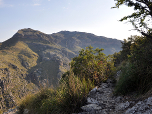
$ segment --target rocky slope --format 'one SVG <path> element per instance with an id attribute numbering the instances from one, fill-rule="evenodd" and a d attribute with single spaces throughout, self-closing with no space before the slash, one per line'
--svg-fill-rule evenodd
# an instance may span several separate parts
<path id="1" fill-rule="evenodd" d="M 87 105 L 81 107 L 81 109 L 84 111 L 77 114 L 152 114 L 152 94 L 149 94 L 150 93 L 152 93 L 152 91 L 148 91 L 150 92 L 146 95 L 135 97 L 134 94 L 132 94 L 124 96 L 115 96 L 113 93 L 115 84 L 111 81 L 113 80 L 108 79 L 107 82 L 103 83 L 97 88 L 97 87 L 91 90 L 88 96 L 87 101 Z M 78 113 L 74 113 L 72 114 L 76 114 Z M 119 75 L 119 73 L 116 74 Z"/>
<path id="2" fill-rule="evenodd" d="M 84 111 L 77 113 L 71 113 L 74 114 L 152 114 L 152 90 L 151 90 L 146 94 L 142 96 L 138 96 L 138 97 L 133 94 L 128 95 L 124 96 L 115 96 L 113 93 L 115 85 L 115 83 L 110 79 L 109 78 L 106 82 L 102 83 L 101 84 L 99 87 L 96 87 L 89 92 L 86 105 L 81 107 L 81 109 Z M 13 108 L 11 109 L 10 109 L 6 112 L 2 114 L 17 114 L 18 110 L 18 108 Z M 24 114 L 28 114 L 28 109 L 24 109 Z M 116 76 L 119 77 L 119 73 L 121 72 L 117 72 Z"/>
<path id="3" fill-rule="evenodd" d="M 101 36 L 97 36 L 93 34 L 89 33 L 82 32 L 78 32 L 74 31 L 75 32 L 63 31 L 56 33 L 50 35 L 55 38 L 55 42 L 63 47 L 67 48 L 76 53 L 78 53 L 78 51 L 82 48 L 84 48 L 90 45 L 94 47 L 95 48 L 102 48 L 104 49 L 104 53 L 108 55 L 109 54 L 113 54 L 114 52 L 118 52 L 122 49 L 120 49 L 121 45 L 120 40 L 109 38 L 108 38 Z"/>
<path id="4" fill-rule="evenodd" d="M 90 33 L 76 32 L 63 31 L 49 35 L 50 34 L 45 34 L 39 31 L 28 28 L 29 29 L 22 29 L 17 32 L 13 37 L 4 42 L 0 43 L 0 109 L 7 109 L 12 107 L 16 105 L 22 97 L 29 93 L 33 93 L 40 88 L 45 86 L 49 86 L 53 85 L 54 87 L 57 86 L 59 80 L 63 72 L 65 72 L 69 67 L 69 63 L 71 59 L 77 55 L 79 50 L 87 46 L 91 45 L 95 48 L 99 47 L 100 48 L 105 48 L 104 52 L 107 54 L 111 54 L 117 51 L 117 52 L 121 50 L 121 45 L 120 40 L 105 38 L 107 37 L 96 36 Z"/>

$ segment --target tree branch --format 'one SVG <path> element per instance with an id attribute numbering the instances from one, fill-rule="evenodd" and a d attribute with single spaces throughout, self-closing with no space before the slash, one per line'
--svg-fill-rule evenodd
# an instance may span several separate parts
<path id="1" fill-rule="evenodd" d="M 141 32 L 142 35 L 152 39 L 152 36 L 147 34 L 143 32 Z"/>

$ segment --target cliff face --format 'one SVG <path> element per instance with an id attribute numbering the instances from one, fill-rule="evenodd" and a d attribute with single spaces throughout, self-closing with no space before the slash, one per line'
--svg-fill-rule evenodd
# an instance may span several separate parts
<path id="1" fill-rule="evenodd" d="M 38 88 L 46 86 L 57 86 L 59 80 L 63 72 L 67 71 L 69 68 L 69 63 L 71 59 L 77 55 L 81 48 L 84 48 L 91 45 L 95 48 L 99 47 L 100 48 L 104 48 L 104 54 L 111 54 L 116 51 L 120 51 L 121 47 L 120 41 L 115 39 L 109 39 L 104 37 L 98 36 L 88 33 L 63 31 L 56 33 L 50 35 L 42 33 L 42 32 L 30 29 L 21 29 L 11 38 L 4 42 L 0 44 L 0 101 L 1 101 L 0 105 L 0 109 L 6 109 L 15 106 L 18 101 L 24 96 L 29 93 L 33 93 L 38 90 Z"/>

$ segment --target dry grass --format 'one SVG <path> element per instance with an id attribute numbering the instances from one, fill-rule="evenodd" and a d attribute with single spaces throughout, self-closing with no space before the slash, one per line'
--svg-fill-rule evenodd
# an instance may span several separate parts
<path id="1" fill-rule="evenodd" d="M 28 95 L 20 104 L 20 113 L 23 113 L 24 108 L 25 109 L 29 109 L 29 114 L 32 113 L 45 114 L 49 113 L 54 114 L 65 114 L 74 112 L 78 112 L 80 111 L 80 107 L 84 105 L 86 101 L 87 96 L 89 92 L 94 86 L 90 80 L 86 81 L 84 78 L 82 81 L 76 76 L 71 72 L 70 71 L 70 75 L 64 79 L 58 88 L 54 90 L 54 89 L 49 88 L 43 89 L 41 91 L 34 95 Z"/>

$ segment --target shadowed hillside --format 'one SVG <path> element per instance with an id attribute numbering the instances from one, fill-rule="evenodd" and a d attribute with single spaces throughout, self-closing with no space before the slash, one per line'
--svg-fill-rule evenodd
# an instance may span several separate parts
<path id="1" fill-rule="evenodd" d="M 108 38 L 101 36 L 97 36 L 93 34 L 89 33 L 82 32 L 78 32 L 60 31 L 62 32 L 55 33 L 49 36 L 51 36 L 55 38 L 54 42 L 75 52 L 75 53 L 79 53 L 77 52 L 82 48 L 84 48 L 90 45 L 94 47 L 95 48 L 102 48 L 104 49 L 104 53 L 108 55 L 109 54 L 113 54 L 115 52 L 119 52 L 121 48 L 120 49 L 121 45 L 120 40 L 109 38 Z"/>

